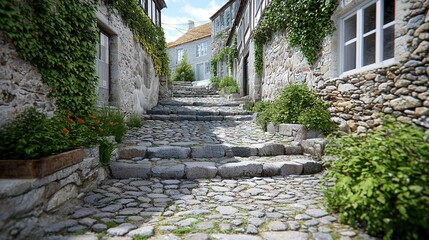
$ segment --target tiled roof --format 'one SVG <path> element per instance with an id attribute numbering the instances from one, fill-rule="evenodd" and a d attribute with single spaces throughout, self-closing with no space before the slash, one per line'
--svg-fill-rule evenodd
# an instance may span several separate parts
<path id="1" fill-rule="evenodd" d="M 193 28 L 189 30 L 175 41 L 167 43 L 168 48 L 172 47 L 186 43 L 201 39 L 207 37 L 211 36 L 212 28 L 212 23 L 210 22 Z"/>

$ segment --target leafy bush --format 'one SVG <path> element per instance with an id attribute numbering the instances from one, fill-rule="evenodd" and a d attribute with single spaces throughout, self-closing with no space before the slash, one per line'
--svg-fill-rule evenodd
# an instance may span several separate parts
<path id="1" fill-rule="evenodd" d="M 9 123 L 2 126 L 0 130 L 0 145 L 1 159 L 26 159 L 37 158 L 63 152 L 85 146 L 89 146 L 96 145 L 102 141 L 101 135 L 103 131 L 103 127 L 101 121 L 91 114 L 87 117 L 80 117 L 72 115 L 68 110 L 65 114 L 58 114 L 52 118 L 48 119 L 45 114 L 37 112 L 34 108 L 30 108 L 21 114 L 14 120 Z"/>
<path id="2" fill-rule="evenodd" d="M 119 143 L 120 142 L 121 142 L 126 131 L 125 116 L 122 112 L 115 108 L 104 107 L 99 111 L 100 119 L 102 119 L 104 128 L 104 136 L 115 136 L 115 141 Z"/>
<path id="3" fill-rule="evenodd" d="M 341 221 L 354 225 L 366 226 L 369 233 L 373 235 L 384 235 L 384 239 L 428 239 L 429 231 L 429 135 L 412 125 L 393 121 L 389 119 L 378 129 L 365 135 L 353 136 L 344 136 L 338 139 L 331 140 L 326 149 L 326 154 L 336 156 L 337 160 L 331 162 L 331 166 L 324 179 L 324 183 L 335 182 L 334 186 L 326 188 L 325 200 L 330 209 L 340 212 Z"/>
<path id="4" fill-rule="evenodd" d="M 325 133 L 329 133 L 335 130 L 336 125 L 330 120 L 331 116 L 328 110 L 329 104 L 319 99 L 314 91 L 310 90 L 307 86 L 301 85 L 292 85 L 284 88 L 280 96 L 273 103 L 265 102 L 260 102 L 255 105 L 255 111 L 259 113 L 258 116 L 257 121 L 265 129 L 267 121 L 278 123 L 301 124 L 305 125 L 307 128 L 321 131 Z"/>
<path id="5" fill-rule="evenodd" d="M 143 121 L 140 116 L 141 115 L 135 114 L 131 114 L 128 119 L 127 124 L 128 127 L 141 127 L 143 125 Z"/>
<path id="6" fill-rule="evenodd" d="M 219 85 L 220 81 L 218 77 L 212 76 L 210 79 L 211 84 L 214 85 Z"/>
<path id="7" fill-rule="evenodd" d="M 191 81 L 189 82 L 195 81 L 195 78 L 194 73 L 192 69 L 192 67 L 187 61 L 187 56 L 185 53 L 184 56 L 179 65 L 175 70 L 174 82 L 175 81 Z"/>
<path id="8" fill-rule="evenodd" d="M 239 88 L 237 83 L 232 77 L 228 76 L 225 76 L 219 83 L 219 90 L 225 89 L 225 93 L 230 94 L 235 93 L 239 93 Z"/>
<path id="9" fill-rule="evenodd" d="M 116 145 L 113 143 L 107 140 L 106 141 L 102 141 L 99 146 L 99 159 L 101 163 L 105 164 L 109 163 L 112 153 Z"/>

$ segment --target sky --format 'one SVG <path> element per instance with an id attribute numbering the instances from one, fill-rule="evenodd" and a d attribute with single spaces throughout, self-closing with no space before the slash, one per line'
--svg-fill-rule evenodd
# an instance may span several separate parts
<path id="1" fill-rule="evenodd" d="M 165 35 L 167 42 L 174 41 L 181 36 L 187 31 L 188 27 L 188 20 L 193 20 L 196 26 L 206 23 L 210 22 L 210 17 L 224 5 L 228 0 L 165 0 L 168 7 L 162 10 L 162 25 L 164 29 Z"/>

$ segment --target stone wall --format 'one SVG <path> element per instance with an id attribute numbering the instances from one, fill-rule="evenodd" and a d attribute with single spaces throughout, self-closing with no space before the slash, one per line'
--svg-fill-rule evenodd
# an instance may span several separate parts
<path id="1" fill-rule="evenodd" d="M 52 115 L 56 108 L 53 100 L 48 98 L 48 93 L 50 92 L 50 88 L 42 82 L 40 72 L 28 62 L 21 59 L 10 41 L 5 40 L 2 33 L 0 31 L 0 114 L 0 125 L 4 124 L 29 107 L 36 107 L 39 111 L 48 113 L 48 115 Z"/>
<path id="2" fill-rule="evenodd" d="M 429 129 L 429 29 L 429 0 L 423 1 L 412 0 L 407 2 L 396 0 L 395 59 L 396 64 L 351 75 L 338 77 L 336 57 L 336 33 L 326 38 L 322 45 L 320 56 L 314 65 L 310 66 L 297 49 L 289 46 L 285 34 L 278 34 L 264 48 L 264 62 L 265 66 L 262 87 L 262 100 L 272 100 L 276 98 L 284 87 L 291 84 L 304 83 L 316 90 L 321 97 L 331 103 L 330 110 L 333 116 L 333 120 L 353 132 L 361 133 L 380 125 L 380 113 L 393 114 L 399 121 L 413 122 Z M 359 1 L 342 2 L 340 8 Z"/>
<path id="3" fill-rule="evenodd" d="M 154 64 L 152 58 L 145 52 L 140 43 L 135 40 L 131 31 L 124 23 L 115 10 L 110 10 L 104 5 L 100 5 L 98 9 L 97 18 L 99 25 L 102 30 L 108 32 L 110 36 L 110 59 L 111 71 L 110 83 L 111 91 L 110 96 L 111 104 L 118 107 L 123 111 L 129 113 L 133 112 L 142 113 L 158 104 L 160 78 L 155 76 Z"/>
<path id="4" fill-rule="evenodd" d="M 66 202 L 77 197 L 81 194 L 92 190 L 103 180 L 107 177 L 107 173 L 104 167 L 99 163 L 98 152 L 98 148 L 93 148 L 89 149 L 85 149 L 85 157 L 83 161 L 45 177 L 38 179 L 0 179 L 0 239 L 29 239 L 28 235 L 33 227 L 42 222 L 44 214 L 54 212 Z"/>

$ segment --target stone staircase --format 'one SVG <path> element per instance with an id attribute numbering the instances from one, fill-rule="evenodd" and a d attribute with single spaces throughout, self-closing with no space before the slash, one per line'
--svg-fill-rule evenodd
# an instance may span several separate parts
<path id="1" fill-rule="evenodd" d="M 185 97 L 189 96 L 194 97 L 200 97 L 217 96 L 217 90 L 213 89 L 208 86 L 197 86 L 195 85 L 191 82 L 174 82 L 173 85 L 173 96 L 176 97 Z"/>
<path id="2" fill-rule="evenodd" d="M 244 108 L 245 100 L 241 99 L 229 100 L 218 95 L 206 95 L 201 98 L 202 91 L 193 89 L 183 97 L 175 97 L 170 100 L 161 102 L 145 115 L 145 124 L 140 128 L 133 128 L 128 131 L 123 142 L 117 152 L 116 160 L 109 163 L 113 178 L 148 178 L 155 177 L 167 179 L 182 179 L 213 178 L 217 177 L 230 178 L 264 176 L 312 174 L 322 171 L 320 157 L 324 142 L 320 139 L 311 139 L 307 140 L 300 134 L 299 142 L 295 141 L 297 137 L 265 132 L 254 122 L 255 115 Z M 283 127 L 281 132 L 288 132 Z"/>

